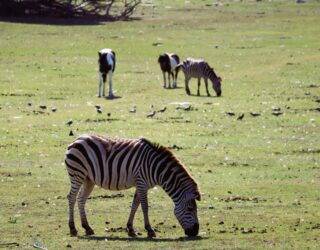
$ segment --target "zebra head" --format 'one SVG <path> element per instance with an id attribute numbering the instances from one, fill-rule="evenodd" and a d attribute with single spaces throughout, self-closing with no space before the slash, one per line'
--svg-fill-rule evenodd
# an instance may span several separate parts
<path id="1" fill-rule="evenodd" d="M 221 96 L 222 91 L 221 90 L 221 84 L 222 80 L 221 77 L 217 76 L 215 73 L 213 68 L 211 68 L 212 77 L 210 77 L 211 83 L 212 81 L 212 86 L 217 95 L 217 96 Z"/>
<path id="2" fill-rule="evenodd" d="M 181 198 L 180 202 L 177 202 L 175 206 L 174 212 L 180 224 L 184 230 L 186 235 L 189 236 L 194 236 L 198 235 L 199 229 L 199 224 L 197 214 L 197 205 L 195 200 L 199 200 L 200 202 L 201 197 L 200 193 L 197 191 L 195 192 L 186 192 L 186 194 Z"/>

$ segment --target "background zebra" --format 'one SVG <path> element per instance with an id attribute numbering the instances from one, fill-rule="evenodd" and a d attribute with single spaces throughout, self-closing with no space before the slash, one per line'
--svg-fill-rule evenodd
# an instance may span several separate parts
<path id="1" fill-rule="evenodd" d="M 71 189 L 68 196 L 69 204 L 69 222 L 70 234 L 73 236 L 77 235 L 74 220 L 74 207 L 79 190 L 81 189 L 78 199 L 78 204 L 82 226 L 86 231 L 87 236 L 95 233 L 89 225 L 86 217 L 85 208 L 85 204 L 88 197 L 93 189 L 94 185 L 111 190 L 120 190 L 129 188 L 135 186 L 136 190 L 132 204 L 130 215 L 127 224 L 128 236 L 136 236 L 133 226 L 133 221 L 137 208 L 141 202 L 145 226 L 149 237 L 155 237 L 156 235 L 149 222 L 147 191 L 156 185 L 160 185 L 172 199 L 175 205 L 174 213 L 184 230 L 186 235 L 191 236 L 196 236 L 199 231 L 199 226 L 197 214 L 197 206 L 195 200 L 200 200 L 200 193 L 197 184 L 184 167 L 167 148 L 157 144 L 152 143 L 146 139 L 117 139 L 95 135 L 82 135 L 69 145 L 65 157 L 65 161 L 71 184 Z"/>
<path id="2" fill-rule="evenodd" d="M 170 74 L 172 77 L 173 84 L 173 88 L 177 88 L 177 78 L 179 70 L 177 67 L 177 66 L 180 62 L 179 56 L 177 54 L 169 53 L 164 53 L 159 56 L 158 61 L 160 65 L 160 67 L 163 73 L 164 84 L 164 88 L 166 88 L 166 77 L 165 75 L 167 72 L 168 76 L 168 88 L 171 88 Z"/>
<path id="3" fill-rule="evenodd" d="M 198 60 L 190 58 L 185 59 L 183 63 L 178 65 L 177 68 L 181 68 L 184 73 L 185 77 L 185 85 L 186 93 L 190 96 L 189 81 L 192 78 L 197 78 L 198 80 L 198 86 L 197 93 L 198 97 L 200 94 L 200 90 L 201 78 L 204 78 L 207 95 L 210 96 L 210 94 L 208 90 L 208 79 L 210 79 L 212 83 L 212 86 L 218 96 L 221 96 L 221 83 L 222 79 L 215 74 L 214 69 L 210 67 L 208 63 L 202 60 Z"/>
<path id="4" fill-rule="evenodd" d="M 108 73 L 109 75 L 109 98 L 113 98 L 114 97 L 112 89 L 112 79 L 116 64 L 116 59 L 115 52 L 110 49 L 106 48 L 101 50 L 98 53 L 99 58 L 98 60 L 99 66 L 99 70 L 98 74 L 99 78 L 98 91 L 98 97 L 101 97 L 101 88 L 103 84 L 102 96 L 105 96 L 105 86 L 107 75 Z"/>

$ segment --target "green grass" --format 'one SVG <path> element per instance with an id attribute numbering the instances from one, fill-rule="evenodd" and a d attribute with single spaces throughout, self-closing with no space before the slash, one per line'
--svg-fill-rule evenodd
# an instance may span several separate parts
<path id="1" fill-rule="evenodd" d="M 14 242 L 22 249 L 31 249 L 34 238 L 50 249 L 61 249 L 71 245 L 73 249 L 102 249 L 109 248 L 126 249 L 195 249 L 315 249 L 320 245 L 319 232 L 320 228 L 319 197 L 320 184 L 319 165 L 319 112 L 312 109 L 320 105 L 313 100 L 320 97 L 320 31 L 318 27 L 320 20 L 319 1 L 308 1 L 304 4 L 297 4 L 293 1 L 242 1 L 221 1 L 221 5 L 210 5 L 213 1 L 154 1 L 155 7 L 141 6 L 135 15 L 142 19 L 133 21 L 92 24 L 81 21 L 67 20 L 73 25 L 68 25 L 62 20 L 47 20 L 42 23 L 0 21 L 0 156 L 0 225 L 0 248 L 15 248 Z M 172 200 L 159 188 L 149 191 L 150 217 L 153 226 L 158 230 L 157 239 L 147 240 L 140 208 L 137 213 L 134 226 L 143 234 L 136 239 L 129 239 L 122 229 L 105 232 L 105 228 L 114 229 L 126 226 L 134 189 L 120 192 L 125 197 L 90 199 L 87 204 L 89 221 L 96 233 L 95 237 L 85 237 L 76 211 L 76 224 L 82 237 L 70 238 L 68 231 L 68 211 L 66 195 L 69 191 L 69 182 L 63 161 L 66 147 L 76 136 L 87 132 L 95 132 L 111 136 L 132 138 L 145 137 L 169 147 L 175 145 L 183 148 L 173 152 L 186 166 L 197 181 L 204 195 L 199 205 L 200 237 L 190 240 L 183 237 L 183 231 L 174 217 Z M 157 60 L 159 54 L 165 51 L 177 52 L 182 60 L 188 56 L 206 59 L 222 79 L 222 97 L 206 97 L 203 84 L 200 97 L 185 95 L 182 72 L 178 79 L 178 89 L 171 90 L 163 89 L 162 76 Z M 116 100 L 97 99 L 97 51 L 105 47 L 113 48 L 117 54 L 117 67 L 114 80 Z M 194 108 L 190 111 L 176 110 L 177 102 L 190 102 Z M 145 117 L 150 111 L 159 109 L 167 106 L 167 111 L 150 119 Z M 116 193 L 95 188 L 92 197 Z M 272 115 L 272 106 L 279 106 L 284 115 L 277 117 Z M 96 114 L 94 104 L 102 105 L 103 114 Z M 191 93 L 196 94 L 196 80 L 191 80 Z M 128 113 L 132 106 L 137 106 L 137 114 Z M 40 113 L 40 104 L 48 105 L 48 109 Z M 251 117 L 250 112 L 260 112 L 260 117 Z M 74 124 L 70 127 L 65 124 L 71 118 Z M 227 111 L 235 112 L 236 116 L 225 115 Z M 242 121 L 236 119 L 241 113 L 245 114 Z M 57 112 L 51 113 L 51 107 L 57 107 Z M 75 136 L 68 136 L 71 129 Z M 161 46 L 152 46 L 159 42 Z"/>

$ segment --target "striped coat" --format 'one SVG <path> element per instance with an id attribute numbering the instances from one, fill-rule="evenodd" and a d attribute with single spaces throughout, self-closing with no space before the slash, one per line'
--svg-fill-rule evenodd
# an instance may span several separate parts
<path id="1" fill-rule="evenodd" d="M 200 87 L 201 81 L 200 83 L 201 78 L 204 78 L 207 95 L 210 96 L 210 94 L 208 90 L 208 78 L 212 82 L 212 86 L 218 97 L 219 96 L 221 95 L 221 78 L 215 74 L 214 69 L 210 67 L 208 63 L 202 60 L 199 60 L 191 58 L 188 58 L 176 67 L 181 68 L 185 76 L 185 86 L 186 92 L 189 96 L 191 93 L 189 87 L 189 82 L 191 78 L 197 78 L 198 80 L 198 87 L 197 94 L 199 97 L 200 93 Z"/>
<path id="2" fill-rule="evenodd" d="M 197 184 L 184 167 L 174 156 L 169 150 L 160 145 L 152 143 L 146 139 L 118 139 L 94 135 L 84 135 L 79 137 L 73 142 L 68 147 L 65 158 L 65 162 L 70 179 L 71 185 L 71 189 L 68 196 L 69 202 L 69 226 L 71 235 L 77 235 L 77 231 L 74 223 L 74 207 L 79 190 L 81 189 L 78 199 L 78 203 L 82 225 L 85 229 L 87 234 L 90 235 L 94 233 L 88 223 L 84 207 L 87 199 L 93 189 L 94 185 L 111 190 L 121 190 L 136 186 L 136 192 L 134 197 L 130 214 L 127 224 L 127 228 L 129 236 L 136 236 L 133 226 L 133 221 L 135 213 L 141 202 L 145 225 L 149 237 L 155 237 L 155 233 L 150 224 L 148 216 L 148 207 L 147 190 L 157 185 L 161 186 L 172 199 L 175 204 L 175 214 L 182 227 L 187 235 L 194 236 L 198 234 L 199 226 L 197 215 L 197 209 L 195 199 L 200 200 L 200 194 Z"/>

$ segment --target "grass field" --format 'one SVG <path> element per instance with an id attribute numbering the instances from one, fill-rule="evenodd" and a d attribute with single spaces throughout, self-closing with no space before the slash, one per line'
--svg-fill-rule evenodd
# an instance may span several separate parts
<path id="1" fill-rule="evenodd" d="M 315 100 L 320 97 L 320 1 L 298 4 L 294 1 L 204 1 L 155 0 L 153 5 L 140 5 L 133 21 L 104 23 L 77 20 L 1 20 L 0 25 L 0 175 L 0 248 L 32 249 L 33 240 L 50 249 L 159 249 L 315 249 L 320 247 L 320 144 L 319 111 L 314 109 L 320 106 Z M 131 138 L 144 137 L 169 147 L 175 147 L 174 153 L 186 166 L 198 183 L 204 195 L 198 206 L 201 233 L 195 238 L 187 239 L 173 214 L 173 203 L 161 188 L 149 190 L 150 219 L 157 232 L 157 239 L 149 240 L 144 229 L 141 209 L 136 213 L 135 228 L 142 233 L 138 238 L 128 238 L 124 229 L 129 213 L 134 189 L 120 192 L 112 192 L 96 188 L 87 204 L 88 219 L 96 233 L 94 237 L 86 237 L 80 225 L 80 219 L 76 210 L 76 223 L 81 237 L 69 237 L 67 194 L 69 190 L 69 182 L 64 163 L 64 154 L 67 146 L 77 135 L 93 132 L 111 136 Z M 162 74 L 156 59 L 164 51 L 179 53 L 181 59 L 188 57 L 202 58 L 209 62 L 222 79 L 222 97 L 206 96 L 203 83 L 200 97 L 185 95 L 183 73 L 179 74 L 177 89 L 163 89 Z M 114 79 L 115 100 L 96 98 L 98 84 L 97 67 L 97 51 L 105 47 L 113 48 L 117 54 L 117 66 Z M 189 102 L 193 110 L 185 111 L 176 108 L 181 102 Z M 150 118 L 146 117 L 148 113 L 166 106 L 167 110 Z M 272 115 L 272 106 L 278 106 L 283 114 L 279 116 Z M 191 80 L 191 93 L 196 94 L 196 80 Z M 101 104 L 104 113 L 96 114 L 95 104 Z M 138 107 L 136 114 L 128 111 L 134 106 Z M 253 117 L 249 112 L 257 112 L 261 116 Z M 244 114 L 243 120 L 236 120 L 240 114 Z M 73 124 L 69 126 L 65 123 L 72 119 Z M 47 109 L 40 109 L 39 105 L 46 105 Z M 71 129 L 75 136 L 68 136 Z M 232 111 L 236 116 L 226 115 Z M 50 110 L 56 106 L 56 113 Z"/>

